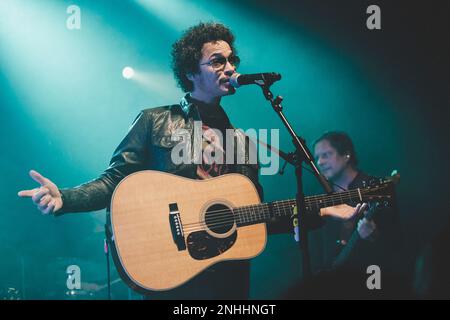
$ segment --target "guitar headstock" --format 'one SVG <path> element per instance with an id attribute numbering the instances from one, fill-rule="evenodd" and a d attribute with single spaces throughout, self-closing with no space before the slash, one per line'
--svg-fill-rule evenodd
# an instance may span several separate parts
<path id="1" fill-rule="evenodd" d="M 375 203 L 377 207 L 385 207 L 390 206 L 395 197 L 395 185 L 399 183 L 400 179 L 400 174 L 395 169 L 389 177 L 381 178 L 377 179 L 373 179 L 367 183 L 364 183 L 364 188 L 360 190 L 362 198 L 364 202 Z"/>

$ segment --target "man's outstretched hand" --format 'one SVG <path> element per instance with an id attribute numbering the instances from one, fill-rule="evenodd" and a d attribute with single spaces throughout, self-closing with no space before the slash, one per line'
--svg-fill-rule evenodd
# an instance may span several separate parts
<path id="1" fill-rule="evenodd" d="M 31 170 L 29 173 L 30 177 L 38 183 L 39 183 L 40 187 L 29 190 L 23 190 L 18 192 L 18 197 L 30 197 L 39 210 L 44 214 L 52 214 L 62 208 L 63 203 L 61 195 L 58 188 L 52 181 L 38 173 L 37 171 Z"/>

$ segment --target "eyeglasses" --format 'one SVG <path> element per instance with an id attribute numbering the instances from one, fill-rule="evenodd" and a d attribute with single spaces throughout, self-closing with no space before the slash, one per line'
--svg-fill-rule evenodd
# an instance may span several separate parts
<path id="1" fill-rule="evenodd" d="M 234 55 L 227 58 L 220 56 L 216 57 L 209 61 L 205 63 L 201 63 L 200 65 L 208 65 L 212 67 L 214 69 L 219 69 L 224 68 L 227 62 L 227 61 L 233 66 L 237 68 L 239 66 L 240 62 L 240 58 Z"/>

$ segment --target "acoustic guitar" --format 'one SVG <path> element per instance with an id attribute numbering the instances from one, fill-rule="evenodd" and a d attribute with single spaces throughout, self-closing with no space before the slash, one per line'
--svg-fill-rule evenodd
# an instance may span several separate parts
<path id="1" fill-rule="evenodd" d="M 113 193 L 111 204 L 111 223 L 114 243 L 113 256 L 120 275 L 127 284 L 139 292 L 169 290 L 181 285 L 215 263 L 226 260 L 249 259 L 257 256 L 264 250 L 267 240 L 266 223 L 274 217 L 293 218 L 296 203 L 295 199 L 265 203 L 261 203 L 257 190 L 251 180 L 241 174 L 228 174 L 205 180 L 194 180 L 163 172 L 147 170 L 129 175 L 120 182 Z M 383 181 L 377 185 L 329 195 L 307 196 L 305 200 L 307 210 L 315 210 L 340 204 L 376 201 L 389 201 L 392 196 L 391 189 L 392 185 L 391 181 Z"/>

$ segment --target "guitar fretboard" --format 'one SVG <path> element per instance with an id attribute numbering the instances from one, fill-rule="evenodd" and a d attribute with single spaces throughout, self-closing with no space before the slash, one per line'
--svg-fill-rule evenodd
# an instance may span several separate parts
<path id="1" fill-rule="evenodd" d="M 238 226 L 242 226 L 265 222 L 274 217 L 291 217 L 294 213 L 294 209 L 296 205 L 296 199 L 290 199 L 288 200 L 284 200 L 235 208 L 233 210 L 236 217 Z M 309 196 L 305 197 L 305 206 L 307 211 L 319 210 L 322 208 L 346 203 L 363 201 L 363 193 L 361 189 L 356 189 L 330 195 Z"/>

